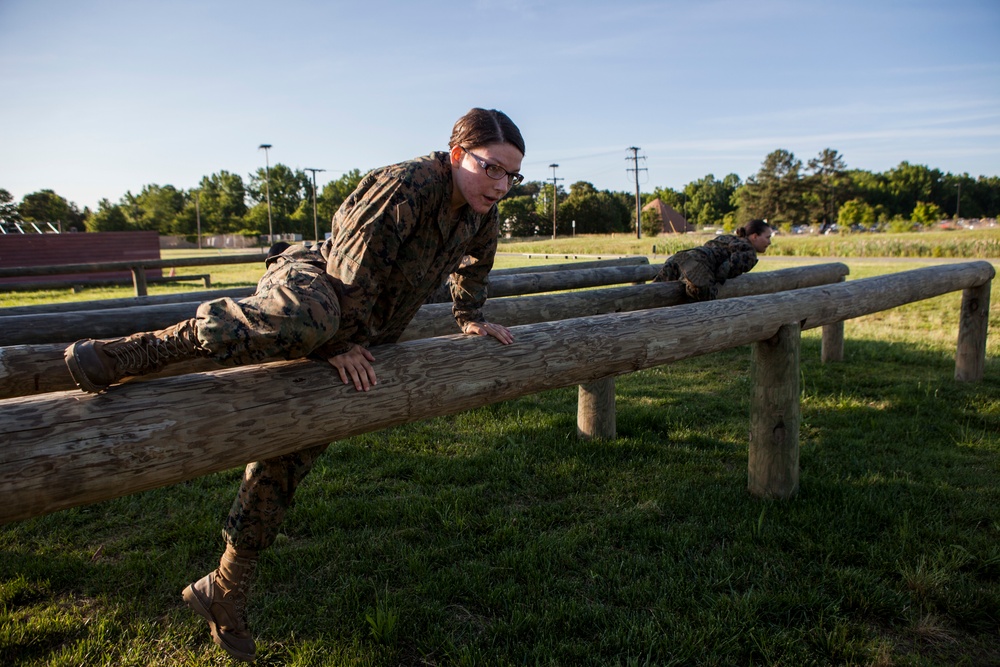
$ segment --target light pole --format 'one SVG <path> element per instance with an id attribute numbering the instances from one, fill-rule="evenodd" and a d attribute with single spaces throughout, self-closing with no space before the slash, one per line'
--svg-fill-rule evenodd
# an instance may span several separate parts
<path id="1" fill-rule="evenodd" d="M 273 228 L 271 208 L 271 204 L 269 194 L 269 155 L 268 151 L 273 146 L 269 144 L 261 144 L 258 150 L 264 149 L 265 153 L 266 169 L 265 189 L 266 187 L 266 198 L 268 210 L 269 234 L 268 244 L 273 245 Z"/>
<path id="2" fill-rule="evenodd" d="M 312 175 L 313 195 L 314 221 L 314 232 L 316 243 L 319 244 L 318 226 L 317 209 L 316 180 L 316 172 L 325 172 L 325 169 L 309 168 L 304 168 L 305 171 L 309 171 Z"/>
<path id="3" fill-rule="evenodd" d="M 553 224 L 552 239 L 556 239 L 557 225 L 557 180 L 564 180 L 555 176 L 556 172 L 555 171 L 560 165 L 553 163 L 548 166 L 553 169 L 553 176 L 551 180 L 553 181 Z"/>

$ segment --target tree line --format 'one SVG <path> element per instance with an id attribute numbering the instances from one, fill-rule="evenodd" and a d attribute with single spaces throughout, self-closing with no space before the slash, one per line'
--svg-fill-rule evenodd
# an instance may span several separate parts
<path id="1" fill-rule="evenodd" d="M 699 228 L 720 227 L 729 230 L 754 218 L 763 218 L 782 229 L 805 226 L 821 232 L 831 228 L 909 230 L 947 218 L 996 218 L 1000 212 L 1000 177 L 956 175 L 906 161 L 883 173 L 848 168 L 842 155 L 830 148 L 804 163 L 787 150 L 779 149 L 767 155 L 757 173 L 743 181 L 734 173 L 719 180 L 711 173 L 677 190 L 663 186 L 641 195 L 643 205 L 658 197 Z M 314 237 L 313 185 L 305 172 L 279 164 L 250 174 L 247 179 L 225 170 L 203 177 L 197 187 L 186 191 L 170 185 L 147 184 L 139 193 L 126 192 L 116 203 L 102 198 L 96 210 L 82 209 L 50 189 L 28 194 L 19 203 L 5 190 L 0 188 L 0 222 L 58 223 L 63 230 L 92 231 L 153 230 L 163 234 L 193 237 L 200 229 L 202 234 L 266 235 L 272 226 L 276 234 L 298 234 L 306 240 Z M 513 187 L 499 206 L 504 235 L 514 237 L 635 232 L 635 196 L 631 193 L 597 189 L 589 182 L 579 181 L 566 188 L 543 181 L 529 181 Z M 321 237 L 327 231 L 334 212 L 359 183 L 363 174 L 356 168 L 325 184 L 316 193 L 316 214 Z M 643 235 L 653 235 L 661 222 L 647 214 L 642 217 Z M 271 225 L 268 220 L 266 190 L 270 189 Z"/>

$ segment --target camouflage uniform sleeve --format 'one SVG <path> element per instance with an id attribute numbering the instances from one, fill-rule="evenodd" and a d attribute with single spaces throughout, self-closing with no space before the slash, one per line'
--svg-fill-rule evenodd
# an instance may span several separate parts
<path id="1" fill-rule="evenodd" d="M 470 322 L 486 322 L 482 309 L 486 301 L 488 288 L 488 275 L 493 266 L 497 249 L 499 229 L 497 208 L 495 205 L 484 219 L 477 234 L 472 240 L 466 252 L 469 259 L 452 275 L 451 288 L 453 305 L 452 312 L 461 330 Z"/>
<path id="2" fill-rule="evenodd" d="M 412 203 L 405 195 L 399 181 L 384 174 L 370 174 L 335 215 L 332 249 L 327 259 L 327 273 L 340 282 L 341 322 L 336 338 L 315 352 L 320 356 L 329 357 L 348 351 L 355 344 L 367 347 L 370 337 L 369 324 L 373 307 L 391 271 L 401 245 L 399 220 L 413 220 Z"/>
<path id="3" fill-rule="evenodd" d="M 751 270 L 758 262 L 757 254 L 750 242 L 745 239 L 737 237 L 736 241 L 733 245 L 732 252 L 728 261 L 729 266 L 725 278 L 729 279 L 734 278 Z"/>

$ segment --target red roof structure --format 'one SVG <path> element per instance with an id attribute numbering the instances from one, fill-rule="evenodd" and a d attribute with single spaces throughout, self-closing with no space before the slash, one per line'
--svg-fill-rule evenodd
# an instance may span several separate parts
<path id="1" fill-rule="evenodd" d="M 642 210 L 656 210 L 661 220 L 663 233 L 681 233 L 692 232 L 697 229 L 688 222 L 682 215 L 669 205 L 657 198 L 643 206 Z"/>

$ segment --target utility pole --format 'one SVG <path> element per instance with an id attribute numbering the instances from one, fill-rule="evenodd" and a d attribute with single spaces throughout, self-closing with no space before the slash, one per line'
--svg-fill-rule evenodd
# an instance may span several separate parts
<path id="1" fill-rule="evenodd" d="M 957 191 L 956 212 L 955 216 L 956 222 L 960 219 L 960 211 L 961 189 L 961 180 L 957 184 Z"/>
<path id="2" fill-rule="evenodd" d="M 552 240 L 556 239 L 557 219 L 556 212 L 557 214 L 557 181 L 565 179 L 561 178 L 557 178 L 555 175 L 555 169 L 560 166 L 554 163 L 548 166 L 553 169 L 553 176 L 551 180 L 553 181 L 553 223 Z"/>
<path id="3" fill-rule="evenodd" d="M 273 234 L 273 228 L 271 208 L 271 204 L 269 194 L 269 149 L 273 146 L 269 144 L 261 144 L 258 149 L 259 150 L 263 149 L 265 152 L 266 168 L 266 177 L 265 181 L 268 212 L 269 232 L 269 245 L 273 245 L 274 241 Z"/>
<path id="4" fill-rule="evenodd" d="M 196 210 L 197 241 L 199 250 L 202 249 L 202 237 L 201 233 L 200 212 L 200 190 L 195 190 Z"/>
<path id="5" fill-rule="evenodd" d="M 634 167 L 627 169 L 627 172 L 634 172 L 635 176 L 636 200 L 636 238 L 641 240 L 641 204 L 639 180 L 639 171 L 648 171 L 647 168 L 638 168 L 638 160 L 641 159 L 645 160 L 645 156 L 638 156 L 639 147 L 632 146 L 626 149 L 633 152 L 632 157 L 626 157 L 626 160 L 633 162 Z"/>
<path id="6" fill-rule="evenodd" d="M 318 233 L 317 201 L 316 188 L 316 172 L 325 172 L 325 169 L 309 168 L 304 168 L 304 171 L 308 171 L 312 173 L 313 196 L 314 220 L 314 233 L 317 246 L 320 241 Z"/>

